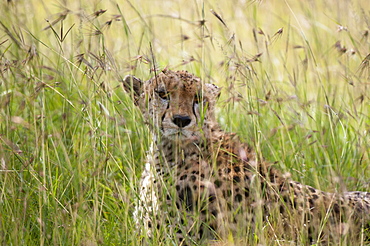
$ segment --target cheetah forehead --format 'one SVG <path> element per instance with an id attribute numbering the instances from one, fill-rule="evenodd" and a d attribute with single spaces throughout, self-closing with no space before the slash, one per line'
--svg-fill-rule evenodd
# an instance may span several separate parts
<path id="1" fill-rule="evenodd" d="M 165 70 L 160 73 L 154 77 L 147 81 L 146 88 L 147 92 L 159 89 L 164 89 L 168 91 L 172 91 L 181 90 L 185 92 L 190 94 L 194 94 L 201 90 L 204 90 L 210 96 L 218 95 L 220 92 L 220 88 L 213 84 L 206 83 L 202 83 L 200 78 L 186 71 L 177 71 Z"/>

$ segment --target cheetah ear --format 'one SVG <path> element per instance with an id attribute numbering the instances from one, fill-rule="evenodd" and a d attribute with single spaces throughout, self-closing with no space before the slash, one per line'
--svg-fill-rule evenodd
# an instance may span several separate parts
<path id="1" fill-rule="evenodd" d="M 213 84 L 207 84 L 207 86 L 210 91 L 212 96 L 213 96 L 217 101 L 220 96 L 221 92 L 221 88 Z"/>
<path id="2" fill-rule="evenodd" d="M 136 104 L 142 92 L 142 88 L 143 82 L 138 78 L 132 75 L 128 75 L 126 76 L 125 76 L 122 82 L 125 91 L 131 94 L 132 93 L 135 104 Z"/>

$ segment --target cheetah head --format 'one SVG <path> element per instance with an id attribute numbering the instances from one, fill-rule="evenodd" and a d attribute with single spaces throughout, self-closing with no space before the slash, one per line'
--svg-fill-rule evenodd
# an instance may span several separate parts
<path id="1" fill-rule="evenodd" d="M 149 80 L 144 82 L 133 76 L 129 75 L 124 78 L 123 83 L 125 89 L 133 95 L 136 104 L 142 112 L 145 120 L 150 126 L 155 135 L 169 139 L 183 144 L 200 142 L 210 130 L 213 122 L 216 122 L 214 118 L 214 107 L 220 92 L 220 88 L 212 84 L 204 83 L 197 77 L 185 71 L 176 71 L 164 70 Z"/>

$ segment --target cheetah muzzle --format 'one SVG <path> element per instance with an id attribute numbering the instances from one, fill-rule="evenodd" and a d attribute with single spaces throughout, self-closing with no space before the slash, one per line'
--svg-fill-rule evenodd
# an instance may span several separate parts
<path id="1" fill-rule="evenodd" d="M 306 237 L 307 244 L 314 243 L 336 244 L 345 237 L 352 242 L 360 242 L 368 231 L 370 220 L 370 192 L 349 192 L 341 194 L 327 193 L 293 181 L 286 175 L 281 174 L 274 166 L 258 158 L 250 146 L 241 142 L 235 134 L 223 132 L 215 120 L 214 111 L 215 105 L 220 93 L 220 88 L 212 84 L 204 83 L 197 77 L 187 72 L 164 70 L 149 80 L 144 82 L 133 76 L 126 76 L 123 81 L 124 88 L 132 95 L 135 103 L 143 113 L 144 119 L 153 133 L 153 142 L 148 154 L 146 163 L 142 174 L 134 216 L 139 230 L 147 240 L 155 238 L 167 243 L 189 245 L 221 240 L 229 238 L 242 239 L 262 228 L 266 228 L 278 240 L 282 239 L 293 242 Z M 260 221 L 269 226 L 261 225 L 255 221 Z"/>

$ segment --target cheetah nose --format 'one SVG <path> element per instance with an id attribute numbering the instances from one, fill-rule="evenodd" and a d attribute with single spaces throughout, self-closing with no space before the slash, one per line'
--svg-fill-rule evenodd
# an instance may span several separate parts
<path id="1" fill-rule="evenodd" d="M 172 119 L 173 123 L 175 123 L 178 127 L 182 128 L 185 127 L 191 123 L 191 118 L 188 116 L 178 115 L 174 115 Z"/>

